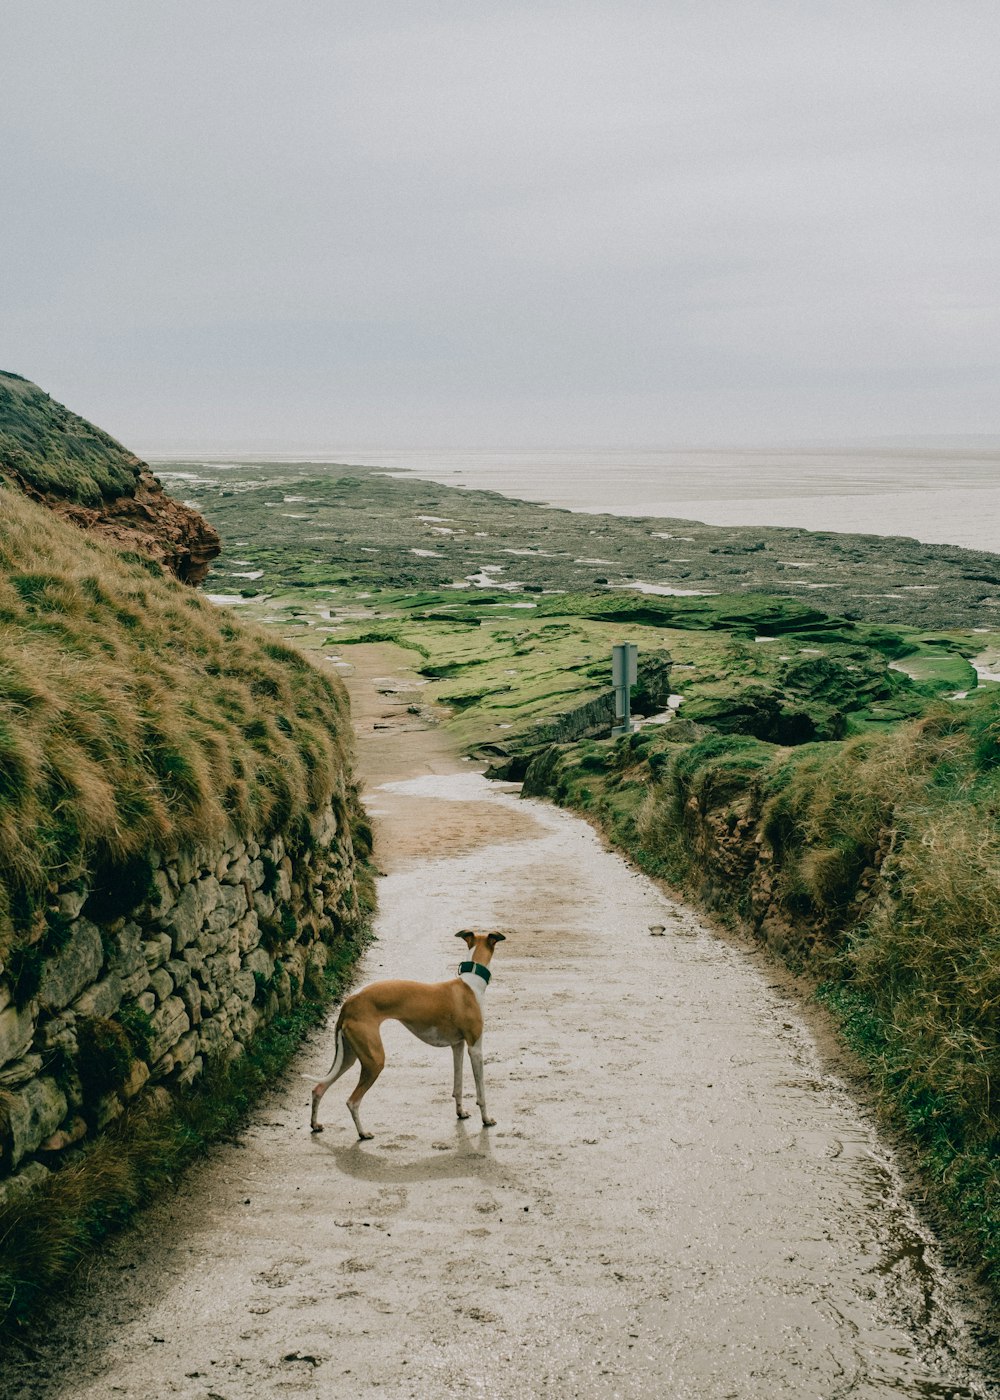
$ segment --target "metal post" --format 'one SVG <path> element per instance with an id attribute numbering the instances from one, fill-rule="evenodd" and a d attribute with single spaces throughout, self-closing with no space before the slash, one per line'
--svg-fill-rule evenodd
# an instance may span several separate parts
<path id="1" fill-rule="evenodd" d="M 612 652 L 612 677 L 615 694 L 615 713 L 619 722 L 612 730 L 612 737 L 618 737 L 632 732 L 631 709 L 631 688 L 637 682 L 637 648 L 635 644 L 624 643 L 614 645 Z"/>

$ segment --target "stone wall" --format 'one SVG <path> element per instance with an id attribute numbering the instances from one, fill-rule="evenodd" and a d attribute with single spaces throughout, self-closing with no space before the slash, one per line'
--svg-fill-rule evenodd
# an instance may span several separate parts
<path id="1" fill-rule="evenodd" d="M 326 965 L 328 945 L 349 934 L 357 918 L 353 852 L 345 798 L 340 794 L 295 834 L 277 835 L 263 845 L 231 835 L 214 848 L 153 856 L 139 874 L 140 899 L 125 915 L 107 917 L 108 893 L 79 882 L 51 889 L 46 924 L 30 979 L 21 968 L 0 965 L 0 1206 L 37 1184 L 73 1147 L 114 1120 L 131 1100 L 155 1087 L 170 1092 L 193 1082 L 209 1060 L 239 1055 L 256 1030 L 280 1012 L 288 1012 Z"/>

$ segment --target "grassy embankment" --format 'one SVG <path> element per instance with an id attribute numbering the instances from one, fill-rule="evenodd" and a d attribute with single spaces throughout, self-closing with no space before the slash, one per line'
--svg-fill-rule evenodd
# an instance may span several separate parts
<path id="1" fill-rule="evenodd" d="M 587 742 L 551 752 L 528 778 L 537 790 L 587 813 L 638 863 L 725 920 L 762 936 L 796 971 L 809 973 L 849 1043 L 866 1061 L 889 1113 L 915 1143 L 932 1193 L 973 1244 L 984 1278 L 1000 1287 L 1000 694 L 996 688 L 968 704 L 934 704 L 921 719 L 847 740 L 782 748 L 746 736 L 713 734 L 679 743 L 668 728 L 617 742 Z"/>
<path id="2" fill-rule="evenodd" d="M 86 870 L 116 877 L 151 847 L 190 847 L 218 838 L 229 825 L 242 833 L 282 830 L 327 798 L 348 760 L 348 708 L 340 685 L 282 642 L 220 612 L 193 590 L 163 579 L 157 566 L 116 553 L 0 486 L 0 955 L 35 941 L 50 880 L 69 881 Z"/>
<path id="3" fill-rule="evenodd" d="M 275 637 L 228 617 L 190 589 L 162 577 L 157 566 L 102 546 L 0 483 L 0 992 L 23 1004 L 35 993 L 43 959 L 60 948 L 68 926 L 49 905 L 53 885 L 81 879 L 106 906 L 95 917 L 115 918 L 117 900 L 131 905 L 143 897 L 151 850 L 190 849 L 231 830 L 259 839 L 304 824 L 308 812 L 327 800 L 348 765 L 349 721 L 343 687 Z M 166 1112 L 154 1102 L 128 1111 L 107 1137 L 82 1150 L 24 1205 L 10 1204 L 0 1215 L 0 1305 L 19 1317 L 39 1292 L 70 1270 L 87 1244 L 129 1213 L 207 1141 L 231 1131 L 252 1094 L 290 1054 L 298 1034 L 336 987 L 359 946 L 357 938 L 337 950 L 329 985 L 311 988 L 312 1000 L 272 1025 L 246 1061 L 215 1072 Z M 368 833 L 356 807 L 351 814 L 362 854 Z M 118 1017 L 127 1031 L 141 1037 L 143 1017 Z M 359 935 L 371 879 L 362 872 Z"/>
<path id="4" fill-rule="evenodd" d="M 140 469 L 139 461 L 108 434 L 56 403 L 29 381 L 9 372 L 0 372 L 0 476 L 11 475 L 29 489 L 88 506 L 97 506 L 103 500 L 133 493 Z"/>

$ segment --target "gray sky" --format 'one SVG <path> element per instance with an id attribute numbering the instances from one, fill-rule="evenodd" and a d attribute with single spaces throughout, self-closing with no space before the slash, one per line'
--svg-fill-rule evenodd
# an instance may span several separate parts
<path id="1" fill-rule="evenodd" d="M 1000 7 L 992 0 L 813 2 L 585 0 L 270 0 L 7 0 L 0 52 L 0 367 L 23 373 L 139 450 L 187 446 L 269 448 L 403 445 L 668 445 L 897 434 L 996 433 L 1000 400 Z"/>

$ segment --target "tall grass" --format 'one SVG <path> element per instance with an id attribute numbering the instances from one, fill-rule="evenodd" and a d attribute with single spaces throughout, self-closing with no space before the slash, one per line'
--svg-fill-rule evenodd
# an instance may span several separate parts
<path id="1" fill-rule="evenodd" d="M 191 589 L 151 573 L 142 561 L 118 554 L 0 484 L 0 957 L 14 937 L 35 938 L 47 886 L 92 871 L 119 871 L 151 848 L 189 847 L 210 841 L 228 829 L 265 836 L 294 823 L 330 796 L 347 767 L 348 720 L 345 693 L 336 677 L 321 672 L 301 654 L 219 610 Z"/>

